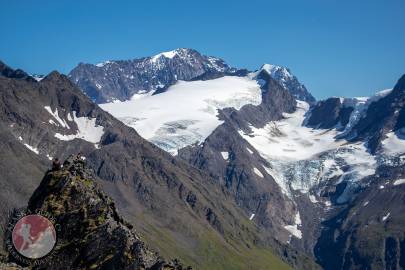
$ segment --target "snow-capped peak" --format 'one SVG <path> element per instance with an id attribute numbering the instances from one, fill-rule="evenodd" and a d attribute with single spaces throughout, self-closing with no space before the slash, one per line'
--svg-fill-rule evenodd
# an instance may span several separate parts
<path id="1" fill-rule="evenodd" d="M 154 62 L 156 62 L 159 58 L 163 57 L 171 59 L 177 55 L 178 55 L 178 50 L 180 49 L 176 49 L 176 50 L 169 51 L 167 52 L 163 52 L 156 55 L 152 57 L 151 56 L 151 61 Z"/>
<path id="2" fill-rule="evenodd" d="M 95 66 L 100 67 L 104 67 L 106 65 L 111 63 L 111 61 L 107 61 L 109 60 L 99 63 L 95 64 Z"/>
<path id="3" fill-rule="evenodd" d="M 304 85 L 300 83 L 296 77 L 292 74 L 288 68 L 281 66 L 270 64 L 263 64 L 260 69 L 256 71 L 249 74 L 249 77 L 263 82 L 263 78 L 265 81 L 266 79 L 262 77 L 263 73 L 266 73 L 283 87 L 288 90 L 296 99 L 308 102 L 310 104 L 315 103 L 315 99 L 308 91 Z"/>
<path id="4" fill-rule="evenodd" d="M 263 70 L 273 77 L 282 77 L 286 79 L 291 79 L 293 76 L 289 71 L 287 68 L 280 66 L 269 64 L 263 64 L 259 71 L 261 71 Z"/>
<path id="5" fill-rule="evenodd" d="M 179 48 L 177 49 L 165 52 L 163 52 L 151 57 L 151 62 L 155 63 L 159 59 L 165 58 L 169 59 L 173 59 L 176 56 L 178 56 L 182 58 L 185 58 L 190 55 L 191 50 L 189 49 L 183 48 Z"/>

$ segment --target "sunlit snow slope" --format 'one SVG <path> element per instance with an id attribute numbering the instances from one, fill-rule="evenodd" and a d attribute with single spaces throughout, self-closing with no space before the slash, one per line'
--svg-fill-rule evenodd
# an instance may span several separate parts
<path id="1" fill-rule="evenodd" d="M 203 81 L 180 81 L 176 84 L 168 88 L 166 92 L 156 95 L 136 95 L 130 101 L 108 103 L 99 105 L 105 110 L 109 112 L 129 126 L 133 127 L 141 136 L 167 151 L 173 154 L 177 154 L 177 150 L 186 146 L 204 141 L 207 136 L 218 126 L 223 122 L 218 119 L 218 109 L 230 107 L 238 109 L 247 104 L 259 105 L 261 102 L 261 90 L 256 81 L 245 77 L 226 76 L 218 79 Z"/>
<path id="2" fill-rule="evenodd" d="M 336 178 L 354 183 L 364 177 L 375 173 L 376 164 L 375 157 L 367 152 L 367 150 L 363 143 L 350 143 L 345 140 L 339 140 L 335 137 L 340 133 L 335 129 L 316 129 L 304 126 L 305 116 L 310 106 L 305 102 L 297 101 L 297 111 L 291 114 L 284 114 L 285 119 L 278 121 L 273 121 L 269 123 L 262 129 L 251 127 L 252 133 L 246 134 L 240 130 L 240 135 L 254 147 L 255 147 L 264 158 L 268 160 L 271 166 L 270 168 L 264 168 L 268 173 L 272 175 L 281 188 L 283 192 L 290 196 L 293 189 L 306 193 L 319 184 L 332 178 Z M 344 202 L 349 194 L 343 193 L 339 201 Z M 351 192 L 350 188 L 346 192 Z"/>

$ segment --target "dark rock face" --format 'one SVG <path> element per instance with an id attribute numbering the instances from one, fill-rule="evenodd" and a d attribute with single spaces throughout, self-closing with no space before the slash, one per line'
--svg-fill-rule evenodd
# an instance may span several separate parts
<path id="1" fill-rule="evenodd" d="M 405 210 L 405 185 L 394 185 L 394 180 L 405 177 L 405 167 L 389 167 L 385 166 L 378 169 L 377 176 L 369 177 L 361 192 L 355 201 L 344 207 L 336 210 L 329 219 L 323 223 L 324 227 L 315 249 L 315 253 L 319 263 L 326 269 L 403 269 L 404 247 L 405 236 L 404 234 L 405 218 L 403 214 Z"/>
<path id="2" fill-rule="evenodd" d="M 385 134 L 392 131 L 397 131 L 405 126 L 405 74 L 399 80 L 393 90 L 386 96 L 370 104 L 364 117 L 352 128 L 350 136 L 357 140 L 364 140 L 368 141 L 368 146 L 371 152 L 375 153 L 381 145 L 381 141 L 385 138 Z"/>
<path id="3" fill-rule="evenodd" d="M 350 116 L 353 111 L 353 107 L 346 106 L 348 107 L 343 106 L 340 98 L 330 98 L 323 101 L 317 102 L 311 109 L 309 118 L 307 120 L 306 124 L 311 127 L 318 128 L 327 129 L 336 127 L 340 128 L 344 128 L 347 124 L 349 122 Z"/>
<path id="4" fill-rule="evenodd" d="M 289 90 L 281 87 L 279 83 L 268 74 L 266 73 L 261 76 L 261 80 L 266 81 L 262 87 L 262 102 L 259 106 L 247 105 L 243 107 L 238 111 L 234 109 L 223 109 L 220 114 L 220 119 L 225 118 L 236 127 L 248 132 L 250 131 L 248 124 L 260 129 L 270 121 L 282 119 L 284 113 L 291 113 L 295 111 L 296 107 L 296 100 Z"/>
<path id="5" fill-rule="evenodd" d="M 124 220 L 118 213 L 114 203 L 98 186 L 91 171 L 85 168 L 83 159 L 71 157 L 64 162 L 63 170 L 47 172 L 40 184 L 31 197 L 28 203 L 28 209 L 33 212 L 41 211 L 46 212 L 55 218 L 55 223 L 61 228 L 57 233 L 58 242 L 53 252 L 54 260 L 47 260 L 39 266 L 34 266 L 33 269 L 137 269 L 187 269 L 176 263 L 166 263 L 154 252 L 145 245 L 129 223 Z"/>
<path id="6" fill-rule="evenodd" d="M 173 51 L 159 54 L 155 56 L 125 61 L 108 61 L 104 63 L 95 65 L 89 64 L 80 64 L 70 72 L 69 78 L 81 88 L 91 99 L 97 103 L 104 103 L 117 99 L 122 101 L 127 100 L 135 94 L 141 91 L 147 92 L 161 89 L 165 89 L 179 80 L 205 79 L 219 77 L 226 75 L 237 75 L 238 70 L 229 66 L 221 59 L 202 55 L 197 51 L 190 49 L 178 49 Z"/>
<path id="7" fill-rule="evenodd" d="M 365 141 L 370 152 L 374 154 L 380 150 L 382 140 L 386 139 L 386 134 L 390 132 L 399 132 L 405 125 L 405 74 L 399 80 L 391 92 L 382 97 L 372 98 L 368 101 L 366 109 L 357 115 L 353 125 L 346 129 L 344 133 L 338 135 L 338 139 L 346 139 L 350 141 Z M 311 109 L 305 123 L 309 127 L 326 129 L 335 128 L 342 130 L 346 128 L 348 123 L 354 112 L 353 101 L 345 103 L 345 98 L 331 98 L 317 102 Z"/>
<path id="8" fill-rule="evenodd" d="M 296 77 L 291 74 L 290 70 L 284 67 L 266 64 L 261 67 L 257 76 L 257 79 L 264 79 L 266 82 L 266 76 L 269 75 L 292 94 L 296 99 L 304 101 L 310 104 L 314 104 L 316 100 L 303 84 L 300 83 Z M 266 86 L 263 87 L 266 88 Z"/>
<path id="9" fill-rule="evenodd" d="M 35 81 L 34 78 L 33 78 L 23 71 L 19 69 L 13 70 L 15 69 L 12 69 L 2 62 L 0 60 L 0 76 L 3 76 L 8 78 L 23 79 L 31 81 Z"/>

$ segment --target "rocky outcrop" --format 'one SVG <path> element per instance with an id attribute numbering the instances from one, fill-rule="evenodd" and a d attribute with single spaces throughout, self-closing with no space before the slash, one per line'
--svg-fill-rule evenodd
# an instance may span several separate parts
<path id="1" fill-rule="evenodd" d="M 20 69 L 17 69 L 15 70 L 9 67 L 4 63 L 1 60 L 0 62 L 0 76 L 3 76 L 8 78 L 23 79 L 30 81 L 34 81 L 36 80 L 27 74 L 27 73 Z"/>
<path id="2" fill-rule="evenodd" d="M 355 140 L 365 140 L 368 142 L 368 146 L 371 152 L 374 153 L 378 150 L 381 145 L 381 141 L 386 138 L 386 134 L 389 132 L 396 132 L 405 126 L 405 75 L 403 75 L 389 94 L 370 104 L 367 109 L 365 116 L 351 129 L 351 137 Z"/>
<path id="3" fill-rule="evenodd" d="M 158 254 L 147 247 L 129 223 L 122 218 L 118 212 L 112 199 L 105 194 L 97 184 L 91 171 L 85 167 L 85 163 L 82 159 L 71 156 L 65 161 L 62 170 L 48 171 L 28 202 L 28 211 L 33 212 L 45 212 L 54 218 L 59 229 L 57 233 L 57 244 L 52 253 L 54 260 L 47 260 L 32 269 L 134 269 L 192 269 L 182 267 L 177 260 L 170 262 L 165 262 Z"/>
<path id="4" fill-rule="evenodd" d="M 311 127 L 324 129 L 337 128 L 341 129 L 345 127 L 349 122 L 350 116 L 353 111 L 353 107 L 348 106 L 344 106 L 341 98 L 331 98 L 318 102 L 311 108 L 310 115 L 306 121 L 306 125 Z"/>
<path id="5" fill-rule="evenodd" d="M 277 81 L 280 85 L 289 91 L 296 99 L 304 101 L 310 104 L 314 104 L 316 100 L 303 84 L 301 84 L 295 76 L 291 74 L 290 70 L 284 67 L 279 66 L 270 64 L 264 64 L 256 73 L 255 77 L 259 80 L 263 80 L 266 81 L 266 76 L 270 75 L 273 79 Z M 266 88 L 266 86 L 263 87 Z"/>
<path id="6" fill-rule="evenodd" d="M 315 252 L 318 262 L 325 269 L 335 270 L 344 269 L 403 269 L 405 265 L 405 237 L 404 233 L 405 221 L 404 213 L 405 209 L 405 184 L 398 184 L 397 180 L 405 178 L 405 166 L 396 167 L 392 166 L 384 166 L 379 169 L 376 175 L 364 180 L 357 199 L 346 206 L 335 209 L 323 223 L 322 233 L 315 248 Z"/>

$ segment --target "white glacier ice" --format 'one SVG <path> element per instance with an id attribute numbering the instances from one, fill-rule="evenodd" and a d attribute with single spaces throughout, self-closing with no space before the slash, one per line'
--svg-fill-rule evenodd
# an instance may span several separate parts
<path id="1" fill-rule="evenodd" d="M 151 95 L 136 99 L 120 102 L 101 104 L 101 107 L 122 121 L 127 125 L 134 128 L 141 136 L 174 155 L 177 155 L 177 150 L 186 146 L 203 142 L 207 136 L 211 134 L 214 129 L 224 122 L 218 119 L 218 110 L 231 107 L 239 110 L 243 106 L 247 104 L 259 105 L 261 102 L 261 90 L 256 81 L 248 78 L 240 77 L 226 76 L 221 78 L 204 81 L 190 81 L 192 82 L 181 81 L 168 88 L 166 92 L 155 95 Z"/>
<path id="2" fill-rule="evenodd" d="M 271 169 L 266 167 L 266 171 L 273 177 L 285 194 L 291 197 L 291 191 L 296 190 L 306 193 L 312 188 L 321 183 L 330 179 L 338 178 L 338 182 L 342 181 L 355 182 L 375 172 L 376 162 L 375 157 L 368 153 L 366 147 L 360 143 L 350 143 L 343 139 L 339 140 L 335 138 L 339 131 L 335 129 L 315 129 L 303 126 L 305 116 L 310 106 L 306 103 L 301 101 L 297 101 L 298 108 L 293 114 L 284 114 L 284 119 L 270 122 L 263 128 L 259 129 L 252 126 L 249 135 L 239 130 L 239 134 L 255 148 L 260 154 L 264 158 L 270 163 Z M 347 189 L 338 200 L 344 203 L 350 195 L 351 190 Z M 345 166 L 345 171 L 341 170 Z"/>

